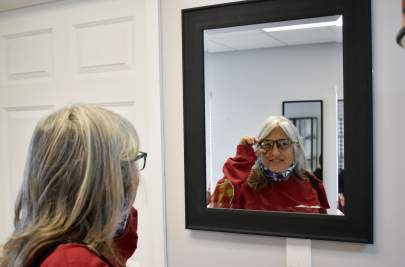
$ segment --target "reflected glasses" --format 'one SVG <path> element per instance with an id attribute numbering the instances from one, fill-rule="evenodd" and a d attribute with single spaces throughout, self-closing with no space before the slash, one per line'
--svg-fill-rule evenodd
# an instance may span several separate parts
<path id="1" fill-rule="evenodd" d="M 137 167 L 138 170 L 140 171 L 144 170 L 144 169 L 146 165 L 147 153 L 145 152 L 139 151 L 137 155 L 133 161 L 134 162 L 136 163 Z"/>
<path id="2" fill-rule="evenodd" d="M 287 149 L 291 147 L 291 145 L 295 143 L 288 139 L 280 139 L 276 140 L 264 140 L 260 142 L 259 143 L 259 147 L 267 151 L 272 151 L 273 148 L 275 144 L 276 145 L 278 149 L 282 151 Z"/>

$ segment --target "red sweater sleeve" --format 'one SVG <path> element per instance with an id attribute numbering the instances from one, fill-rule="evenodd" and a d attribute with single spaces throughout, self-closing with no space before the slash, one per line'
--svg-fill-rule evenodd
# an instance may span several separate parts
<path id="1" fill-rule="evenodd" d="M 108 267 L 110 266 L 94 252 L 83 244 L 75 243 L 67 243 L 58 246 L 44 261 L 41 265 L 41 267 Z M 132 256 L 137 246 L 138 235 L 137 234 L 137 221 L 138 223 L 137 210 L 132 207 L 125 230 L 120 236 L 114 239 L 115 248 L 125 260 Z"/>
<path id="2" fill-rule="evenodd" d="M 251 169 L 254 164 L 256 160 L 256 156 L 252 147 L 248 145 L 238 145 L 235 157 L 228 158 L 223 167 L 224 178 L 230 180 L 234 184 L 240 184 L 245 182 L 250 173 Z"/>
<path id="3" fill-rule="evenodd" d="M 218 181 L 215 189 L 209 200 L 208 207 L 225 208 L 241 208 L 243 205 L 243 199 L 241 193 L 240 187 L 247 179 L 256 159 L 256 156 L 251 146 L 247 145 L 238 145 L 235 157 L 229 158 L 226 161 L 223 168 L 224 177 Z"/>
<path id="4" fill-rule="evenodd" d="M 58 246 L 57 249 L 50 254 L 41 265 L 41 267 L 109 267 L 109 265 L 105 262 L 96 254 L 84 245 L 75 243 L 69 243 Z"/>

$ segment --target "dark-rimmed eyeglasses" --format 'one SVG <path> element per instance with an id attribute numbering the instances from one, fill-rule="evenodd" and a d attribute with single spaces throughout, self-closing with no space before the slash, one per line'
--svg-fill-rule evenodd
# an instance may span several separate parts
<path id="1" fill-rule="evenodd" d="M 282 151 L 287 149 L 290 148 L 293 143 L 295 143 L 288 139 L 269 140 L 266 139 L 259 142 L 259 147 L 267 151 L 272 151 L 274 146 L 275 145 L 276 145 L 278 149 Z"/>
<path id="2" fill-rule="evenodd" d="M 134 162 L 136 163 L 137 167 L 138 170 L 140 171 L 144 170 L 144 169 L 146 165 L 147 153 L 145 152 L 139 151 L 137 155 L 133 161 Z"/>
<path id="3" fill-rule="evenodd" d="M 405 48 L 405 27 L 403 27 L 400 31 L 397 36 L 397 41 L 398 45 L 399 45 L 404 48 Z"/>
<path id="4" fill-rule="evenodd" d="M 399 45 L 403 48 L 405 48 L 405 0 L 402 0 L 402 27 L 397 36 L 396 40 Z"/>

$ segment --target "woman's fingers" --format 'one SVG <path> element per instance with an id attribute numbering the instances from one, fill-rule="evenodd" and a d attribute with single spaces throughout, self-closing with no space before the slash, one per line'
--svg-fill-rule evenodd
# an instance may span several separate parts
<path id="1" fill-rule="evenodd" d="M 250 137 L 249 139 L 249 143 L 250 145 L 254 145 L 258 142 L 257 141 L 256 137 Z"/>
<path id="2" fill-rule="evenodd" d="M 245 136 L 241 138 L 240 143 L 242 145 L 250 145 L 252 146 L 256 144 L 257 142 L 257 138 L 253 136 Z"/>

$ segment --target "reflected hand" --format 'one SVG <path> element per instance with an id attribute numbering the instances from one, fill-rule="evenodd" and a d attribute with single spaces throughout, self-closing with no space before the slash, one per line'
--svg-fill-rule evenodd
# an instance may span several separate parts
<path id="1" fill-rule="evenodd" d="M 256 137 L 252 136 L 245 136 L 243 137 L 242 137 L 239 144 L 242 145 L 248 145 L 252 146 L 256 144 L 257 144 L 258 141 Z"/>
<path id="2" fill-rule="evenodd" d="M 258 139 L 256 137 L 252 136 L 245 136 L 243 137 L 242 137 L 239 144 L 242 145 L 247 145 L 252 146 L 257 144 L 258 143 Z M 259 147 L 255 151 L 256 156 L 261 156 L 267 152 L 263 149 Z"/>

